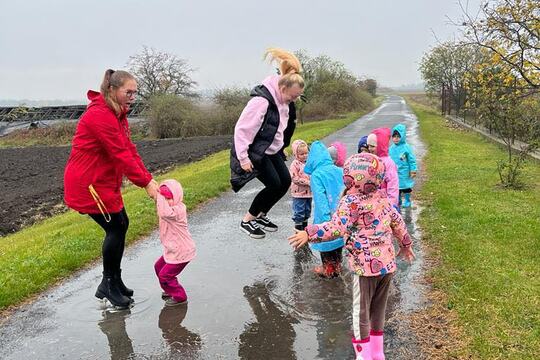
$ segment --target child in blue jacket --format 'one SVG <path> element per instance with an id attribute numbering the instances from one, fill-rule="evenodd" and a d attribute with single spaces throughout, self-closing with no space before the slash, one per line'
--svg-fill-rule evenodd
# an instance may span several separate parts
<path id="1" fill-rule="evenodd" d="M 391 158 L 397 166 L 399 181 L 399 203 L 400 207 L 407 208 L 412 205 L 411 198 L 412 189 L 415 183 L 414 179 L 417 173 L 417 167 L 415 155 L 410 145 L 406 141 L 406 127 L 402 124 L 397 124 L 392 131 L 392 139 L 393 143 L 388 151 Z M 402 203 L 402 195 L 404 195 L 404 200 Z"/>
<path id="2" fill-rule="evenodd" d="M 340 194 L 344 188 L 342 168 L 335 165 L 326 146 L 321 141 L 315 141 L 311 146 L 304 170 L 306 174 L 310 175 L 310 185 L 312 193 L 314 206 L 313 218 L 313 224 L 319 224 L 330 220 L 333 213 L 336 210 L 340 200 Z M 311 244 L 311 248 L 320 252 L 321 256 L 322 266 L 318 266 L 313 270 L 319 275 L 325 277 L 333 277 L 338 276 L 341 271 L 342 255 L 342 250 L 344 243 L 342 237 L 331 241 Z"/>

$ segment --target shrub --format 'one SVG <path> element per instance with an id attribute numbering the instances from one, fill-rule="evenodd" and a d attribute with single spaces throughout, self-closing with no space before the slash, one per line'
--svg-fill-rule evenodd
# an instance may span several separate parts
<path id="1" fill-rule="evenodd" d="M 150 131 L 153 136 L 160 139 L 174 137 L 187 137 L 200 135 L 209 132 L 201 118 L 201 112 L 191 99 L 169 94 L 160 94 L 152 97 L 149 102 L 149 106 L 147 112 L 147 116 L 150 126 Z"/>
<path id="2" fill-rule="evenodd" d="M 239 117 L 250 98 L 250 89 L 246 88 L 231 87 L 217 90 L 212 99 L 215 106 L 212 114 L 210 117 L 212 125 L 215 130 L 215 134 L 232 134 L 236 123 Z"/>

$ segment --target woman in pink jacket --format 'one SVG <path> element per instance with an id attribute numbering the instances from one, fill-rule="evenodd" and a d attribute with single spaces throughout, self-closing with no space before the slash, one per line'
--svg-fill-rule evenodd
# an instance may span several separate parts
<path id="1" fill-rule="evenodd" d="M 286 164 L 283 149 L 289 145 L 296 123 L 296 114 L 294 102 L 303 92 L 304 80 L 300 74 L 301 68 L 299 60 L 292 54 L 280 49 L 273 48 L 267 50 L 267 56 L 279 63 L 280 75 L 271 76 L 265 79 L 262 84 L 254 88 L 251 93 L 252 97 L 242 112 L 235 126 L 233 145 L 231 149 L 230 165 L 231 169 L 231 186 L 236 193 L 248 182 L 255 178 L 259 179 L 265 186 L 255 197 L 248 211 L 244 216 L 240 224 L 240 229 L 253 238 L 265 238 L 265 233 L 262 229 L 269 231 L 277 231 L 277 225 L 270 221 L 267 215 L 270 210 L 287 192 L 291 183 L 291 178 Z"/>
<path id="2" fill-rule="evenodd" d="M 172 306 L 185 303 L 187 302 L 187 296 L 185 291 L 178 281 L 177 277 L 187 265 L 196 256 L 196 249 L 187 225 L 187 213 L 185 204 L 182 202 L 183 198 L 183 190 L 179 182 L 175 180 L 166 180 L 160 185 L 159 192 L 157 196 L 157 211 L 159 219 L 159 229 L 160 239 L 163 249 L 163 254 L 156 262 L 154 267 L 163 291 L 162 298 L 167 299 L 165 306 Z"/>

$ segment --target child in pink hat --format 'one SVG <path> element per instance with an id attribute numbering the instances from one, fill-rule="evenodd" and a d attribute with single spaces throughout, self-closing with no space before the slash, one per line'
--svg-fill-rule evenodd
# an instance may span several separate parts
<path id="1" fill-rule="evenodd" d="M 183 202 L 183 190 L 181 184 L 175 180 L 165 180 L 160 186 L 156 201 L 157 201 L 157 212 L 159 219 L 159 234 L 163 249 L 163 254 L 156 262 L 154 266 L 155 272 L 159 279 L 160 285 L 163 290 L 162 298 L 166 299 L 165 306 L 171 306 L 182 304 L 187 302 L 187 296 L 185 290 L 178 281 L 177 277 L 187 265 L 196 255 L 195 245 L 188 230 L 186 206 Z"/>

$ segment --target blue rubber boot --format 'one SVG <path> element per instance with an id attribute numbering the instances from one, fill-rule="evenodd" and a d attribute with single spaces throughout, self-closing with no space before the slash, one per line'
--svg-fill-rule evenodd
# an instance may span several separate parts
<path id="1" fill-rule="evenodd" d="M 412 204 L 410 199 L 411 195 L 411 193 L 405 193 L 404 196 L 403 208 L 406 208 L 411 207 Z"/>

